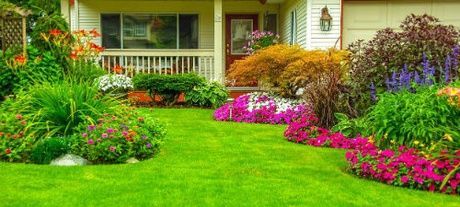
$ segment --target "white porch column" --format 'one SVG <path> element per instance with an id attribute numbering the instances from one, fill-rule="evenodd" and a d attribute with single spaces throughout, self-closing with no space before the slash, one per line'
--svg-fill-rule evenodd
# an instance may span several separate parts
<path id="1" fill-rule="evenodd" d="M 69 0 L 61 0 L 61 13 L 69 25 L 70 25 L 70 7 Z"/>
<path id="2" fill-rule="evenodd" d="M 220 82 L 223 83 L 224 81 L 225 71 L 223 49 L 224 40 L 223 37 L 223 5 L 222 0 L 214 0 L 214 70 L 215 80 Z"/>

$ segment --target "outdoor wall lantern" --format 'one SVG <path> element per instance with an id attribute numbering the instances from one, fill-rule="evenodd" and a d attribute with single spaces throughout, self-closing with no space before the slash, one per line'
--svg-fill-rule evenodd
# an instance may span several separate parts
<path id="1" fill-rule="evenodd" d="M 264 4 L 268 1 L 266 0 L 260 0 L 258 1 L 262 4 Z"/>
<path id="2" fill-rule="evenodd" d="M 325 7 L 321 9 L 320 26 L 321 31 L 330 31 L 332 27 L 332 18 L 326 5 Z"/>

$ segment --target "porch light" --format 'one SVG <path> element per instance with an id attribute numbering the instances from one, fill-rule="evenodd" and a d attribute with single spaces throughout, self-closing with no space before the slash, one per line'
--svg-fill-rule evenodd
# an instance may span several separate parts
<path id="1" fill-rule="evenodd" d="M 329 13 L 327 6 L 321 9 L 320 27 L 321 31 L 330 31 L 332 27 L 332 18 L 330 14 Z"/>

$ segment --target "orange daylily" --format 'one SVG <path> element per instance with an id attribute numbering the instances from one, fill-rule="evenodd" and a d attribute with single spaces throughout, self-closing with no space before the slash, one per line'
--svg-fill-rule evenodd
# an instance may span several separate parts
<path id="1" fill-rule="evenodd" d="M 102 35 L 95 30 L 97 29 L 94 29 L 90 31 L 90 35 L 91 34 L 93 38 L 96 38 L 101 36 Z"/>
<path id="2" fill-rule="evenodd" d="M 62 34 L 62 31 L 58 29 L 53 29 L 49 31 L 49 34 L 55 37 L 56 37 Z"/>
<path id="3" fill-rule="evenodd" d="M 27 60 L 25 56 L 23 55 L 19 55 L 15 56 L 15 59 L 14 59 L 17 64 L 20 65 L 25 65 L 25 64 Z"/>
<path id="4" fill-rule="evenodd" d="M 123 68 L 119 65 L 115 65 L 113 68 L 113 71 L 118 74 L 121 74 L 123 72 Z"/>

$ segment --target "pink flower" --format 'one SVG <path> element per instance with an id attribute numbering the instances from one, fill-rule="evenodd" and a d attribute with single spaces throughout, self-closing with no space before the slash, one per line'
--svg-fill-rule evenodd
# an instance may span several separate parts
<path id="1" fill-rule="evenodd" d="M 85 138 L 89 135 L 87 133 L 83 133 L 82 136 L 84 138 Z"/>
<path id="2" fill-rule="evenodd" d="M 103 138 L 107 138 L 108 136 L 108 134 L 106 133 L 104 133 L 100 136 Z"/>
<path id="3" fill-rule="evenodd" d="M 110 146 L 109 149 L 109 151 L 114 152 L 115 152 L 116 148 L 115 146 Z"/>
<path id="4" fill-rule="evenodd" d="M 89 139 L 87 142 L 88 145 L 93 145 L 94 144 L 94 140 L 93 139 Z"/>

